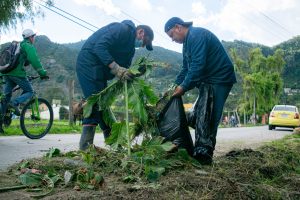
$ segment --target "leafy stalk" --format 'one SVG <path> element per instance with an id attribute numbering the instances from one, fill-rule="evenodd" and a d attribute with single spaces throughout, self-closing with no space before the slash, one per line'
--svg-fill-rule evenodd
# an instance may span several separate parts
<path id="1" fill-rule="evenodd" d="M 128 156 L 132 155 L 131 154 L 131 142 L 129 132 L 129 120 L 128 105 L 128 98 L 127 83 L 127 79 L 125 82 L 125 87 L 124 85 L 125 91 L 125 106 L 126 120 L 125 118 L 126 122 L 126 132 L 127 138 L 128 152 Z"/>
<path id="2" fill-rule="evenodd" d="M 112 145 L 112 147 L 121 147 L 128 148 L 128 153 L 130 156 L 131 142 L 136 136 L 142 133 L 144 134 L 144 138 L 148 138 L 153 134 L 157 135 L 157 131 L 155 115 L 156 111 L 151 113 L 152 108 L 154 108 L 158 98 L 155 94 L 151 86 L 146 83 L 141 77 L 148 74 L 146 73 L 155 66 L 162 65 L 151 61 L 144 57 L 140 57 L 130 68 L 130 72 L 134 74 L 135 78 L 131 81 L 123 82 L 119 80 L 114 82 L 99 93 L 92 96 L 87 99 L 87 103 L 84 107 L 84 117 L 88 117 L 91 113 L 94 106 L 97 106 L 103 113 L 103 118 L 106 124 L 112 128 L 111 135 L 106 141 L 107 144 Z M 113 103 L 121 98 L 124 98 L 125 106 L 120 108 L 125 115 L 125 120 L 120 122 L 116 122 L 110 109 Z M 133 119 L 130 122 L 129 119 Z"/>

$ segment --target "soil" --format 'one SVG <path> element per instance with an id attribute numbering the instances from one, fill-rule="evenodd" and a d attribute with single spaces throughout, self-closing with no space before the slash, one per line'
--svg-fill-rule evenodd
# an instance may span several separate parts
<path id="1" fill-rule="evenodd" d="M 214 159 L 213 165 L 206 165 L 198 167 L 188 166 L 167 170 L 157 182 L 149 182 L 144 177 L 139 178 L 133 182 L 127 183 L 123 181 L 124 174 L 117 170 L 109 173 L 103 171 L 104 182 L 96 189 L 91 190 L 87 189 L 76 190 L 74 181 L 67 186 L 62 181 L 57 183 L 53 191 L 42 199 L 64 200 L 67 199 L 170 199 L 275 199 L 300 199 L 300 137 L 295 138 L 286 140 L 282 145 L 274 146 L 265 146 L 258 149 L 252 149 L 248 148 L 229 151 L 225 153 L 219 152 L 219 156 Z M 9 171 L 0 173 L 0 188 L 19 184 L 17 173 L 17 165 L 11 167 Z M 10 191 L 0 192 L 0 199 L 31 199 L 32 192 L 29 192 L 24 189 Z M 50 160 L 55 169 L 59 169 L 64 163 L 65 157 L 57 157 Z M 37 166 L 47 167 L 49 159 L 41 158 L 29 160 Z M 113 160 L 107 160 L 107 162 L 116 162 Z"/>

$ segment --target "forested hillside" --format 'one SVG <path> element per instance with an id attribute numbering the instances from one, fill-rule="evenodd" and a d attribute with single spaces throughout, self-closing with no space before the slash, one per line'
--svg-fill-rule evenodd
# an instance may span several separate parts
<path id="1" fill-rule="evenodd" d="M 68 96 L 67 82 L 70 78 L 75 80 L 75 97 L 79 98 L 82 94 L 77 81 L 75 70 L 76 59 L 79 51 L 84 42 L 84 41 L 68 44 L 59 44 L 51 42 L 46 36 L 37 36 L 35 45 L 40 56 L 43 64 L 47 70 L 51 79 L 50 81 L 37 83 L 35 88 L 45 97 L 49 99 L 62 99 L 64 103 L 68 102 Z M 234 47 L 241 58 L 246 59 L 249 49 L 258 47 L 262 49 L 263 54 L 267 56 L 273 54 L 276 49 L 280 48 L 284 50 L 286 64 L 282 75 L 283 77 L 285 86 L 290 87 L 300 87 L 299 79 L 300 75 L 300 37 L 296 37 L 273 47 L 268 47 L 263 45 L 239 41 L 227 42 L 223 41 L 224 47 L 228 50 Z M 162 67 L 154 69 L 148 80 L 154 87 L 157 93 L 164 91 L 169 84 L 175 79 L 176 75 L 180 69 L 182 58 L 181 54 L 179 53 L 155 46 L 154 51 L 150 53 L 143 49 L 137 50 L 134 60 L 138 57 L 143 56 L 147 56 L 153 60 L 166 63 L 166 67 Z M 239 83 L 234 86 L 233 93 L 239 94 L 241 88 Z M 30 66 L 28 68 L 29 73 L 33 73 Z M 194 97 L 185 99 L 190 102 Z M 238 75 L 238 79 L 240 83 L 240 78 Z M 297 101 L 297 99 L 293 99 L 292 101 Z"/>

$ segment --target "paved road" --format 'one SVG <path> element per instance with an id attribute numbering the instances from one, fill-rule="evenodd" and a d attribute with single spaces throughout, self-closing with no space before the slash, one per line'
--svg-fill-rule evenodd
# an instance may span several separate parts
<path id="1" fill-rule="evenodd" d="M 52 147 L 56 147 L 65 152 L 78 149 L 78 143 L 80 138 L 80 134 L 60 134 L 55 135 L 51 134 L 52 135 L 47 135 L 43 138 L 38 140 L 33 140 L 29 139 L 24 136 L 18 136 L 0 137 L 0 170 L 5 170 L 9 166 L 24 159 L 36 157 L 39 157 L 45 154 L 45 151 Z M 270 141 L 282 138 L 284 136 L 292 133 L 292 129 L 277 129 L 274 131 L 269 131 L 266 125 L 262 127 L 234 128 L 222 128 L 218 130 L 217 144 L 215 154 L 220 155 L 228 151 L 233 148 L 256 148 L 264 142 Z M 102 134 L 97 134 L 95 137 L 95 145 L 100 146 L 104 146 L 104 143 Z"/>

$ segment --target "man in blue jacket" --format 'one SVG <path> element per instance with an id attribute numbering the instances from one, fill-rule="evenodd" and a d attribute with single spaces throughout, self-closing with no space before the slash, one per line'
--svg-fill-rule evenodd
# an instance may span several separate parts
<path id="1" fill-rule="evenodd" d="M 85 98 L 87 98 L 93 94 L 98 93 L 107 87 L 107 81 L 116 77 L 121 80 L 130 80 L 134 77 L 128 70 L 135 52 L 135 48 L 144 47 L 149 51 L 153 50 L 152 45 L 154 34 L 151 28 L 146 25 L 140 25 L 136 27 L 132 21 L 128 20 L 125 20 L 120 23 L 116 22 L 103 27 L 90 36 L 85 43 L 80 51 L 77 59 L 76 70 L 77 76 Z M 83 129 L 79 146 L 81 150 L 87 149 L 88 145 L 93 143 L 94 136 L 96 127 L 98 124 L 103 131 L 104 137 L 107 138 L 110 134 L 111 128 L 103 121 L 102 112 L 98 110 L 98 106 L 94 106 L 92 113 L 89 118 L 83 118 Z"/>
<path id="2" fill-rule="evenodd" d="M 191 22 L 185 22 L 181 19 L 177 17 L 173 17 L 166 22 L 165 27 L 165 31 L 170 38 L 177 43 L 183 44 L 183 64 L 181 72 L 177 76 L 175 83 L 177 86 L 174 91 L 173 96 L 182 96 L 186 92 L 196 87 L 199 89 L 199 95 L 197 103 L 198 107 L 196 115 L 195 140 L 194 156 L 201 164 L 209 164 L 212 162 L 213 152 L 215 148 L 217 131 L 218 125 L 223 111 L 223 107 L 230 91 L 234 83 L 236 83 L 236 79 L 233 65 L 222 44 L 214 34 L 208 30 L 198 27 L 193 27 Z"/>

